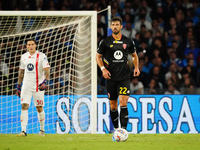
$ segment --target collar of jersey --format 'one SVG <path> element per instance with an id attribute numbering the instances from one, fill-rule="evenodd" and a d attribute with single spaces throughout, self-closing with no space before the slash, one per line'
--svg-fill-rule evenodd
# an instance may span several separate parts
<path id="1" fill-rule="evenodd" d="M 32 55 L 28 52 L 29 53 L 29 57 L 30 55 L 31 57 L 38 53 L 37 49 L 36 52 L 33 54 Z"/>
<path id="2" fill-rule="evenodd" d="M 112 33 L 112 35 L 113 39 L 116 40 L 121 40 L 122 36 L 122 35 L 121 33 L 121 38 L 119 39 L 115 39 L 113 35 Z"/>

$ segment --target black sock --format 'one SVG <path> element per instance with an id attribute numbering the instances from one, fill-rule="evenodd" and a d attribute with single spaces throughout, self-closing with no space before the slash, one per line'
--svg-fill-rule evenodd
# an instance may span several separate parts
<path id="1" fill-rule="evenodd" d="M 123 106 L 121 107 L 120 108 L 120 118 L 121 128 L 126 129 L 127 128 L 128 118 L 128 113 L 127 106 Z"/>
<path id="2" fill-rule="evenodd" d="M 114 128 L 118 128 L 118 119 L 119 115 L 118 114 L 118 110 L 111 110 L 110 108 L 110 114 L 111 118 Z"/>

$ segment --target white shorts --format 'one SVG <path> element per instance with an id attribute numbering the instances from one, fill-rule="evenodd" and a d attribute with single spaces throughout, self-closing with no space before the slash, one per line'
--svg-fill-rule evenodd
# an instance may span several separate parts
<path id="1" fill-rule="evenodd" d="M 37 91 L 31 91 L 26 89 L 26 90 L 22 88 L 21 95 L 21 104 L 26 103 L 30 105 L 28 106 L 30 106 L 32 95 L 34 100 L 34 105 L 37 106 L 44 106 L 44 91 L 40 91 L 36 92 Z"/>

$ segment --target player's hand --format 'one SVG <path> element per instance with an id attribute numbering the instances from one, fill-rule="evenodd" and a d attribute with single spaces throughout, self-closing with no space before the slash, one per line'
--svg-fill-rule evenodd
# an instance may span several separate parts
<path id="1" fill-rule="evenodd" d="M 140 71 L 139 68 L 135 68 L 134 71 L 133 76 L 135 77 L 140 75 Z"/>
<path id="2" fill-rule="evenodd" d="M 17 95 L 20 99 L 21 93 L 21 84 L 18 84 L 17 87 Z"/>
<path id="3" fill-rule="evenodd" d="M 103 77 L 106 79 L 111 79 L 111 75 L 109 71 L 105 68 L 102 70 Z"/>
<path id="4" fill-rule="evenodd" d="M 40 91 L 44 91 L 46 88 L 47 84 L 47 80 L 45 79 L 41 84 L 40 83 L 38 87 Z"/>

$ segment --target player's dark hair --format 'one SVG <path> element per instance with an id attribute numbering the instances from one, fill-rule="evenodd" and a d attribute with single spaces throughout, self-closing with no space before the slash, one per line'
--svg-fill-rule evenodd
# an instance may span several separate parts
<path id="1" fill-rule="evenodd" d="M 110 22 L 119 21 L 122 26 L 122 22 L 123 22 L 121 17 L 114 17 L 110 20 L 112 21 Z"/>
<path id="2" fill-rule="evenodd" d="M 36 43 L 35 39 L 29 39 L 27 40 L 26 41 L 26 46 L 28 42 L 29 41 L 34 41 L 35 45 Z"/>

